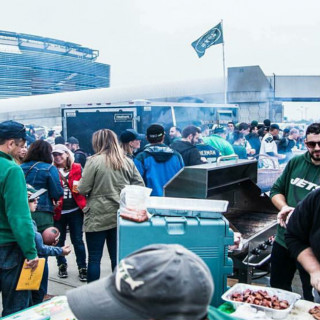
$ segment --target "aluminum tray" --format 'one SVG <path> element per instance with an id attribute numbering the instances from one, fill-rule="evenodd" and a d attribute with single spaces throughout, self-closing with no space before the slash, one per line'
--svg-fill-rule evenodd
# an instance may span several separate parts
<path id="1" fill-rule="evenodd" d="M 265 312 L 269 316 L 274 319 L 281 319 L 286 318 L 292 309 L 296 301 L 302 297 L 298 294 L 279 289 L 259 286 L 245 284 L 243 283 L 236 284 L 223 294 L 222 297 L 223 300 L 232 303 L 235 309 L 241 305 L 247 304 L 257 309 Z M 262 306 L 254 305 L 256 304 L 251 304 L 244 302 L 239 302 L 231 300 L 231 295 L 236 292 L 243 292 L 247 289 L 254 290 L 254 291 L 261 290 L 267 291 L 269 295 L 277 295 L 280 300 L 287 300 L 289 303 L 289 308 L 281 310 L 277 310 Z"/>
<path id="2" fill-rule="evenodd" d="M 209 218 L 213 219 L 217 218 L 221 218 L 223 214 L 227 211 L 228 201 L 216 200 L 198 199 L 182 198 L 160 197 L 150 197 L 147 203 L 147 208 L 149 213 L 157 215 L 168 216 L 177 216 L 194 217 Z"/>

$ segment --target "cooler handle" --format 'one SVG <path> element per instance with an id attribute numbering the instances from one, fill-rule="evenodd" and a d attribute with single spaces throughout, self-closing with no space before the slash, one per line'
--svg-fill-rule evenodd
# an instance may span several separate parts
<path id="1" fill-rule="evenodd" d="M 164 219 L 166 222 L 167 223 L 187 223 L 187 221 L 186 217 L 180 216 L 182 217 L 171 217 L 165 216 Z"/>
<path id="2" fill-rule="evenodd" d="M 167 233 L 171 235 L 181 235 L 185 234 L 186 230 L 187 219 L 184 217 L 164 217 L 164 218 L 166 225 Z"/>

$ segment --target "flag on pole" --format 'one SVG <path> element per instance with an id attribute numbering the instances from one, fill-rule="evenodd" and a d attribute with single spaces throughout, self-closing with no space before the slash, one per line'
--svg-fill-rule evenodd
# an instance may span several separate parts
<path id="1" fill-rule="evenodd" d="M 221 22 L 218 24 L 203 35 L 198 39 L 191 44 L 200 58 L 205 54 L 206 49 L 213 45 L 217 45 L 218 44 L 223 43 L 223 33 L 222 26 Z"/>

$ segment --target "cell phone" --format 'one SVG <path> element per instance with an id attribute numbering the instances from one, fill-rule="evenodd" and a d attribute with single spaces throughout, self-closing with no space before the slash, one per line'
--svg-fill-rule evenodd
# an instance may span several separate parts
<path id="1" fill-rule="evenodd" d="M 31 200 L 35 199 L 39 197 L 46 192 L 47 192 L 47 189 L 43 188 L 40 189 L 34 193 L 29 197 L 29 200 Z"/>

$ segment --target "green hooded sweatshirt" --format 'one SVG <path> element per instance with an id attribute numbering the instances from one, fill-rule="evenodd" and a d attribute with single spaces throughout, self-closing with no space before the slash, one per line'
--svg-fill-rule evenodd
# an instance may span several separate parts
<path id="1" fill-rule="evenodd" d="M 292 158 L 288 163 L 280 177 L 277 179 L 270 192 L 270 198 L 278 194 L 281 194 L 285 196 L 288 206 L 294 207 L 312 191 L 319 187 L 320 187 L 320 164 L 318 167 L 312 163 L 309 152 L 306 152 L 305 154 Z M 286 229 L 278 225 L 277 229 L 276 242 L 286 248 L 284 234 Z"/>
<path id="2" fill-rule="evenodd" d="M 34 240 L 35 236 L 33 229 L 30 210 L 28 204 L 26 183 L 22 169 L 16 164 L 11 156 L 0 151 L 0 245 L 17 242 L 23 253 L 25 258 L 30 259 L 36 258 L 37 254 Z"/>
<path id="3" fill-rule="evenodd" d="M 220 136 L 215 134 L 212 135 L 208 137 L 203 137 L 203 139 L 204 143 L 205 143 L 217 149 L 218 149 L 221 154 L 221 156 L 225 156 L 235 154 L 234 150 L 232 146 L 227 140 Z"/>

